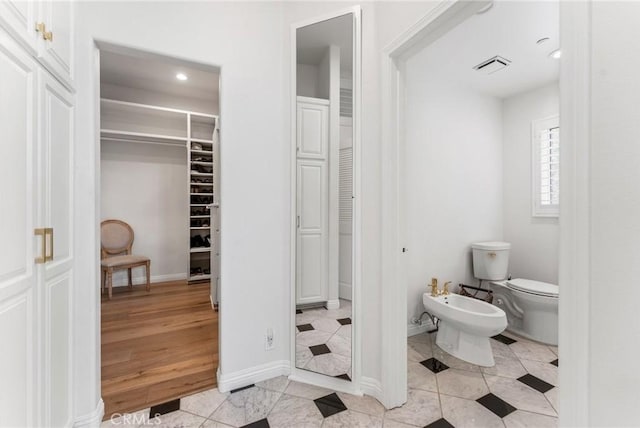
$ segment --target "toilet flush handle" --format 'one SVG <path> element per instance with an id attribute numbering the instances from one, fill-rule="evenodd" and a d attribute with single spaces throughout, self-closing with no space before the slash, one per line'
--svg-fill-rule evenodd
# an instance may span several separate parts
<path id="1" fill-rule="evenodd" d="M 495 258 L 497 254 L 495 252 L 491 252 L 487 254 L 492 258 Z"/>

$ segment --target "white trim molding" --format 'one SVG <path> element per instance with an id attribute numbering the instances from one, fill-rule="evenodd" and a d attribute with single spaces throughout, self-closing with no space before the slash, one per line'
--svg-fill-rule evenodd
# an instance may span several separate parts
<path id="1" fill-rule="evenodd" d="M 241 370 L 233 373 L 223 374 L 218 369 L 218 390 L 221 392 L 227 392 L 232 390 L 280 376 L 289 376 L 291 364 L 289 360 L 280 360 Z"/>
<path id="2" fill-rule="evenodd" d="M 154 275 L 150 276 L 150 282 L 153 283 L 187 280 L 187 273 L 178 273 L 176 274 Z M 128 285 L 127 281 L 126 272 L 123 271 L 124 275 L 122 277 L 115 279 L 113 283 L 113 287 L 122 287 Z M 146 284 L 146 276 L 142 275 L 132 275 L 132 284 L 137 285 Z"/>
<path id="3" fill-rule="evenodd" d="M 104 403 L 102 399 L 100 399 L 97 404 L 96 408 L 90 413 L 75 418 L 73 425 L 74 428 L 92 428 L 100 426 L 101 423 L 104 416 Z"/>

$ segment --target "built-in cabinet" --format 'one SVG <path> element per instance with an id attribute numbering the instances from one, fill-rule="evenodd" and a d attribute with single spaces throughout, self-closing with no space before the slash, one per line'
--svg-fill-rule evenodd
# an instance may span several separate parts
<path id="1" fill-rule="evenodd" d="M 213 286 L 217 287 L 219 280 L 220 251 L 219 184 L 219 121 L 218 116 L 196 112 L 108 99 L 101 99 L 101 142 L 106 145 L 110 141 L 177 146 L 185 148 L 188 174 L 184 200 L 189 219 L 185 235 L 189 245 L 188 265 L 186 267 L 187 277 L 190 282 L 211 280 Z M 212 301 L 216 303 L 216 294 L 212 293 Z"/>
<path id="2" fill-rule="evenodd" d="M 46 4 L 27 2 L 2 2 L 0 6 L 2 20 L 0 24 L 0 128 L 2 134 L 0 148 L 0 234 L 2 241 L 0 248 L 0 338 L 4 351 L 0 352 L 0 426 L 72 426 L 72 324 L 74 243 L 73 230 L 73 206 L 74 96 L 45 67 L 32 48 L 39 43 L 27 30 L 34 25 L 33 19 Z"/>
<path id="3" fill-rule="evenodd" d="M 73 89 L 73 29 L 74 7 L 73 2 L 48 0 L 44 1 L 2 0 L 0 4 L 0 24 L 26 51 L 32 55 L 68 89 Z"/>
<path id="4" fill-rule="evenodd" d="M 329 234 L 328 202 L 329 194 L 328 181 L 329 157 L 329 100 L 305 97 L 297 97 L 297 154 L 296 159 L 297 189 L 296 286 L 296 304 L 307 304 L 328 301 L 328 256 Z"/>

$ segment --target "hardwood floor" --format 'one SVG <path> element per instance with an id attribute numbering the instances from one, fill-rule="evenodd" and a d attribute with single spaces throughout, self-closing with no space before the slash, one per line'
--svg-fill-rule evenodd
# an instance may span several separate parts
<path id="1" fill-rule="evenodd" d="M 216 386 L 216 372 L 218 364 L 218 315 L 211 307 L 209 296 L 209 283 L 188 286 L 185 281 L 152 284 L 150 293 L 146 291 L 144 285 L 135 286 L 132 292 L 126 287 L 114 287 L 112 301 L 103 295 L 101 304 L 102 386 L 102 395 L 105 406 L 105 420 L 115 413 L 130 412 L 168 401 Z"/>

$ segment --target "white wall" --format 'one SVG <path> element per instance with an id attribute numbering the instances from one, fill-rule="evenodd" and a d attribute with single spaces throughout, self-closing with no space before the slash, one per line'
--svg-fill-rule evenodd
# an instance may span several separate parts
<path id="1" fill-rule="evenodd" d="M 514 278 L 518 277 L 558 284 L 558 247 L 559 231 L 557 218 L 532 217 L 532 174 L 531 121 L 559 114 L 559 90 L 557 82 L 549 85 L 509 97 L 503 101 L 503 140 L 504 210 L 503 214 L 504 224 L 504 239 L 512 244 L 510 253 L 509 272 Z"/>
<path id="2" fill-rule="evenodd" d="M 173 94 L 169 94 L 144 90 L 113 84 L 101 83 L 101 97 L 105 98 L 131 102 L 161 106 L 171 108 L 180 109 L 216 115 L 219 113 L 218 103 L 218 99 L 205 100 L 188 97 L 177 96 Z"/>
<path id="3" fill-rule="evenodd" d="M 101 143 L 101 219 L 119 219 L 125 221 L 133 228 L 135 235 L 133 253 L 148 256 L 151 260 L 151 278 L 153 282 L 182 279 L 186 278 L 189 249 L 188 232 L 189 217 L 188 212 L 186 148 L 112 141 Z M 126 285 L 126 271 L 114 272 L 114 285 Z M 138 268 L 133 271 L 134 281 L 142 282 L 146 280 L 144 269 Z"/>
<path id="4" fill-rule="evenodd" d="M 313 65 L 303 64 L 297 64 L 296 75 L 297 95 L 300 96 L 318 98 L 318 67 Z"/>
<path id="5" fill-rule="evenodd" d="M 590 192 L 590 284 L 584 284 L 590 291 L 588 376 L 589 382 L 589 426 L 638 426 L 640 372 L 636 368 L 640 351 L 640 324 L 638 320 L 640 261 L 640 120 L 638 109 L 640 86 L 637 71 L 640 67 L 640 40 L 637 23 L 640 16 L 640 3 L 634 2 L 599 3 L 593 1 L 591 20 L 591 148 L 578 145 L 583 150 L 590 150 L 590 171 L 579 170 L 580 177 L 588 177 Z"/>
<path id="6" fill-rule="evenodd" d="M 460 283 L 478 285 L 473 275 L 470 246 L 472 242 L 502 239 L 502 118 L 501 99 L 479 94 L 450 81 L 448 76 L 440 74 L 437 67 L 440 56 L 436 54 L 437 42 L 410 58 L 406 63 L 405 116 L 405 152 L 402 160 L 404 203 L 402 208 L 405 220 L 408 251 L 406 269 L 408 285 L 408 318 L 420 315 L 424 309 L 421 297 L 432 277 L 438 278 L 441 284 L 452 280 L 452 290 Z"/>

